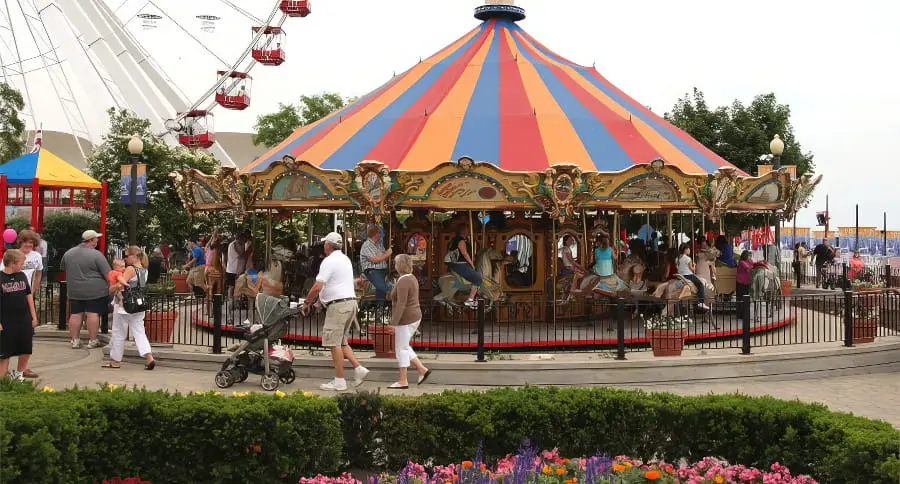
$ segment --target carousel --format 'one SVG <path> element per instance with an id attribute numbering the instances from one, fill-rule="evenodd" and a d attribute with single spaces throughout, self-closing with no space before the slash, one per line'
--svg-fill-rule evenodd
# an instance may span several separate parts
<path id="1" fill-rule="evenodd" d="M 226 167 L 211 176 L 190 169 L 172 174 L 180 196 L 189 211 L 231 211 L 239 220 L 252 213 L 261 220 L 340 213 L 349 251 L 366 236 L 365 224 L 381 226 L 386 247 L 413 255 L 424 307 L 432 301 L 444 308 L 431 314 L 432 320 L 454 319 L 473 311 L 465 304 L 471 283 L 447 267 L 453 241 L 463 236 L 471 246 L 472 264 L 483 280 L 478 296 L 497 323 L 544 322 L 590 317 L 595 299 L 616 298 L 674 300 L 696 298 L 692 282 L 665 280 L 660 272 L 667 251 L 679 246 L 684 233 L 696 244 L 698 234 L 719 234 L 723 217 L 744 213 L 762 213 L 787 221 L 806 204 L 820 177 L 795 175 L 794 167 L 760 167 L 759 177 L 744 173 L 616 87 L 591 67 L 580 66 L 551 51 L 517 25 L 526 12 L 509 0 L 476 8 L 479 25 L 442 50 L 348 106 L 315 123 L 303 127 L 240 171 Z M 720 267 L 716 284 L 703 280 L 709 300 L 734 293 L 734 268 Z M 597 247 L 612 249 L 612 272 L 595 271 Z M 624 229 L 641 221 L 641 231 Z M 310 234 L 296 244 L 317 241 Z M 760 290 L 773 292 L 778 280 Z M 272 259 L 273 247 L 267 246 L 266 259 Z M 362 297 L 372 297 L 371 286 Z"/>

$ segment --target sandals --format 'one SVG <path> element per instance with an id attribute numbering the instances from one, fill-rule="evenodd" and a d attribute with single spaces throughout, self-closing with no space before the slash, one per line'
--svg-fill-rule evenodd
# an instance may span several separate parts
<path id="1" fill-rule="evenodd" d="M 119 365 L 114 365 L 110 362 L 101 366 L 101 368 L 106 369 L 119 369 L 122 367 Z"/>
<path id="2" fill-rule="evenodd" d="M 404 385 L 399 382 L 395 382 L 388 386 L 389 389 L 398 389 L 405 390 L 409 388 L 409 386 L 408 385 Z"/>
<path id="3" fill-rule="evenodd" d="M 145 364 L 145 368 L 144 369 L 148 371 L 152 371 L 155 367 L 156 363 L 155 359 L 154 359 L 149 362 Z"/>
<path id="4" fill-rule="evenodd" d="M 432 372 L 429 368 L 424 374 L 419 376 L 417 383 L 417 385 L 420 385 L 424 383 L 431 374 Z"/>

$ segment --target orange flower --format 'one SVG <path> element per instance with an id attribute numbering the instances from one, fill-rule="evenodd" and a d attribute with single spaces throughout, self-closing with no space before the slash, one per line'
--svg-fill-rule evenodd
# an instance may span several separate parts
<path id="1" fill-rule="evenodd" d="M 473 462 L 468 460 L 462 462 L 462 467 L 465 468 L 469 468 L 473 467 Z"/>
<path id="2" fill-rule="evenodd" d="M 665 472 L 669 474 L 673 474 L 674 472 L 674 466 L 673 466 L 670 464 L 666 464 L 664 468 Z"/>
<path id="3" fill-rule="evenodd" d="M 487 470 L 487 466 L 486 465 L 482 463 L 480 466 L 480 470 L 481 472 L 485 472 Z"/>
<path id="4" fill-rule="evenodd" d="M 568 464 L 569 460 L 570 459 L 565 458 L 561 460 L 561 464 L 564 465 Z"/>
<path id="5" fill-rule="evenodd" d="M 660 471 L 656 470 L 650 470 L 650 471 L 645 472 L 644 477 L 649 480 L 657 480 L 661 478 L 662 474 Z"/>
<path id="6" fill-rule="evenodd" d="M 620 464 L 614 464 L 612 467 L 613 471 L 616 472 L 622 472 L 626 470 L 626 468 L 624 465 Z"/>
<path id="7" fill-rule="evenodd" d="M 577 484 L 577 478 L 571 478 L 564 481 L 564 484 Z"/>
<path id="8" fill-rule="evenodd" d="M 555 471 L 556 474 L 560 476 L 564 475 L 566 473 L 566 469 L 562 468 L 557 468 Z"/>
<path id="9" fill-rule="evenodd" d="M 714 482 L 717 484 L 723 484 L 725 481 L 725 477 L 721 475 L 716 475 L 714 479 Z"/>
<path id="10" fill-rule="evenodd" d="M 542 473 L 546 475 L 548 475 L 552 473 L 552 469 L 547 465 L 545 465 L 542 469 Z"/>

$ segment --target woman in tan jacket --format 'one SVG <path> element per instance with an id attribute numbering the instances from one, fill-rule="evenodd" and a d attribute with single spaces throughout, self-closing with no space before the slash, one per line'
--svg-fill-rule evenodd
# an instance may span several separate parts
<path id="1" fill-rule="evenodd" d="M 410 343 L 422 319 L 422 314 L 419 303 L 419 287 L 417 279 L 412 273 L 412 262 L 409 256 L 405 254 L 398 254 L 394 260 L 394 266 L 400 275 L 389 295 L 392 302 L 392 324 L 395 335 L 395 351 L 399 369 L 399 380 L 388 387 L 395 389 L 408 389 L 408 367 L 412 364 L 418 370 L 419 376 L 416 384 L 420 385 L 430 376 L 431 371 L 423 365 L 411 347 Z"/>

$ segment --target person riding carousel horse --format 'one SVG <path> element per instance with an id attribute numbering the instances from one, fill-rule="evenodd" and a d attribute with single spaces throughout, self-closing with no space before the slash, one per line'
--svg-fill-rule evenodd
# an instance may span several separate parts
<path id="1" fill-rule="evenodd" d="M 596 294 L 609 297 L 616 297 L 621 293 L 630 293 L 628 286 L 614 271 L 614 257 L 613 250 L 609 243 L 609 238 L 606 232 L 600 231 L 597 245 L 594 250 L 594 264 L 592 267 L 592 273 L 584 277 L 579 285 L 580 292 L 592 291 Z"/>
<path id="2" fill-rule="evenodd" d="M 691 244 L 682 244 L 678 255 L 674 257 L 674 263 L 667 264 L 666 271 L 667 280 L 658 286 L 652 296 L 666 301 L 666 310 L 667 314 L 673 314 L 679 302 L 696 298 L 698 307 L 704 310 L 709 310 L 710 306 L 706 303 L 714 300 L 715 288 L 710 281 L 699 278 L 695 273 L 695 267 L 690 257 Z M 669 255 L 669 261 L 672 260 L 673 255 Z"/>
<path id="3" fill-rule="evenodd" d="M 451 242 L 448 253 L 444 260 L 448 267 L 450 273 L 439 277 L 438 282 L 439 292 L 433 299 L 438 302 L 455 305 L 459 293 L 468 292 L 467 296 L 462 302 L 469 308 L 475 307 L 474 298 L 475 294 L 479 294 L 485 299 L 489 306 L 502 298 L 503 294 L 499 280 L 500 266 L 514 262 L 513 257 L 505 255 L 493 247 L 485 247 L 479 250 L 473 262 L 470 253 L 471 246 L 465 236 L 466 227 L 464 226 L 458 230 L 457 235 Z"/>

